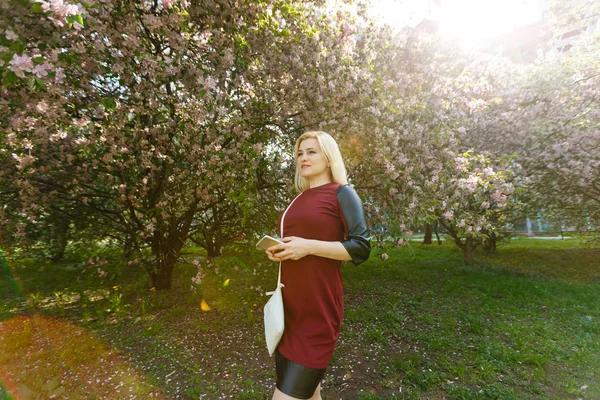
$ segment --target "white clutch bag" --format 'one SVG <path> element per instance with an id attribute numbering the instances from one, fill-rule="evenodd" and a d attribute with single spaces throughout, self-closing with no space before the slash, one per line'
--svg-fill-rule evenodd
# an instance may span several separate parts
<path id="1" fill-rule="evenodd" d="M 283 298 L 281 289 L 285 286 L 281 282 L 281 263 L 280 261 L 277 286 L 275 291 L 265 293 L 271 297 L 264 306 L 264 317 L 265 337 L 268 351 L 270 356 L 273 355 L 283 335 L 285 324 Z M 298 195 L 289 205 L 283 214 L 281 220 L 280 231 L 281 237 L 284 237 L 283 231 L 284 219 L 287 212 L 294 202 L 300 195 Z"/>
<path id="2" fill-rule="evenodd" d="M 278 284 L 276 290 L 265 294 L 272 296 L 265 305 L 264 308 L 264 318 L 265 336 L 268 352 L 271 357 L 274 353 L 283 334 L 285 325 L 284 314 L 283 300 L 281 288 L 285 286 L 280 282 L 281 271 L 281 264 L 280 262 Z"/>

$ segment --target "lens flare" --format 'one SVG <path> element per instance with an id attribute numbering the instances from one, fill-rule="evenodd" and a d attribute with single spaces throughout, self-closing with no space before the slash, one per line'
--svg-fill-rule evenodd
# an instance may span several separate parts
<path id="1" fill-rule="evenodd" d="M 211 309 L 204 299 L 201 302 L 200 306 L 201 310 L 206 311 L 206 312 L 211 310 Z"/>

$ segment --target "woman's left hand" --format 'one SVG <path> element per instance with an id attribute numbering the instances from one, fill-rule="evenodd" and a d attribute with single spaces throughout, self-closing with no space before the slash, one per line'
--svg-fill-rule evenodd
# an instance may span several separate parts
<path id="1" fill-rule="evenodd" d="M 284 243 L 270 247 L 267 251 L 269 258 L 274 261 L 293 260 L 298 260 L 310 254 L 311 246 L 311 240 L 293 236 L 285 237 L 281 239 Z"/>

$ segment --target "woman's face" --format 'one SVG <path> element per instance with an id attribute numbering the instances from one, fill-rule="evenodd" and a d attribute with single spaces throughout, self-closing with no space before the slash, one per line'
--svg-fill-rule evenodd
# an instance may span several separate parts
<path id="1" fill-rule="evenodd" d="M 330 169 L 326 158 L 319 145 L 318 141 L 313 138 L 302 140 L 299 147 L 297 161 L 300 171 L 301 176 L 311 181 L 315 181 L 316 182 L 321 179 L 329 180 L 330 174 Z"/>

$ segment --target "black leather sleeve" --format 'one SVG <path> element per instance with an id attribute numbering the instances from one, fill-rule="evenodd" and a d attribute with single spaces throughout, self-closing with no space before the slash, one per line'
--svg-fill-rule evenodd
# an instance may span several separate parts
<path id="1" fill-rule="evenodd" d="M 363 205 L 361 200 L 353 188 L 348 185 L 343 185 L 338 188 L 337 194 L 337 198 L 347 226 L 347 239 L 341 242 L 351 256 L 353 264 L 358 265 L 368 259 L 371 251 L 369 235 L 366 220 L 364 214 Z"/>

